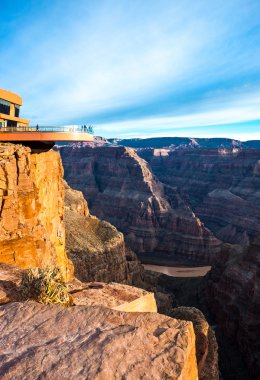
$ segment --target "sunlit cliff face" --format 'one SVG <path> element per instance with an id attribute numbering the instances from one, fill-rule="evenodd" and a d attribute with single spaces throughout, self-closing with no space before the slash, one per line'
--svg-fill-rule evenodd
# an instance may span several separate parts
<path id="1" fill-rule="evenodd" d="M 59 154 L 53 151 L 37 154 L 31 154 L 30 149 L 20 145 L 2 144 L 0 148 L 0 201 L 1 207 L 0 212 L 1 216 L 0 227 L 0 260 L 5 263 L 16 264 L 22 268 L 39 267 L 54 265 L 60 268 L 64 277 L 68 279 L 72 276 L 73 268 L 66 255 L 65 251 L 64 208 L 63 170 L 60 159 Z"/>

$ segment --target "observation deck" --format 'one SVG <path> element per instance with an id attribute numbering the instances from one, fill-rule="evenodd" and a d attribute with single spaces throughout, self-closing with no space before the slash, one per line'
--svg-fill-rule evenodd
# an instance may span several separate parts
<path id="1" fill-rule="evenodd" d="M 89 142 L 93 141 L 93 132 L 87 127 L 85 128 L 80 126 L 50 127 L 43 126 L 43 127 L 37 126 L 35 127 L 12 126 L 8 127 L 0 127 L 0 141 L 5 142 L 28 142 L 32 141 L 39 142 Z"/>
<path id="2" fill-rule="evenodd" d="M 49 126 L 30 126 L 30 121 L 20 117 L 20 108 L 22 105 L 22 98 L 18 95 L 6 90 L 0 89 L 0 142 L 22 143 L 31 147 L 36 150 L 48 149 L 57 142 L 93 142 L 93 128 L 85 126 L 65 126 L 61 127 Z"/>

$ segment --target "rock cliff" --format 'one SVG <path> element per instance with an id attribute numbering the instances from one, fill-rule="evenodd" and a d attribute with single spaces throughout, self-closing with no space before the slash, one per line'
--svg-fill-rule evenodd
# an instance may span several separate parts
<path id="1" fill-rule="evenodd" d="M 0 262 L 15 264 L 23 268 L 36 267 L 43 267 L 49 265 L 54 265 L 60 268 L 65 278 L 69 279 L 72 275 L 74 269 L 65 252 L 65 232 L 63 219 L 64 213 L 64 192 L 62 180 L 63 170 L 59 154 L 53 151 L 37 154 L 31 154 L 30 149 L 20 145 L 6 144 L 0 144 Z"/>
<path id="2" fill-rule="evenodd" d="M 169 186 L 165 189 L 161 182 L 152 174 L 147 163 L 136 154 L 132 149 L 119 147 L 113 148 L 66 147 L 61 149 L 61 154 L 65 172 L 65 178 L 72 187 L 82 191 L 89 204 L 92 213 L 102 219 L 107 220 L 124 233 L 127 244 L 137 253 L 149 253 L 154 252 L 171 255 L 175 257 L 189 258 L 204 261 L 210 260 L 219 250 L 220 243 L 204 226 L 191 210 L 175 189 Z"/>
<path id="3" fill-rule="evenodd" d="M 260 310 L 260 237 L 259 235 L 252 244 L 247 248 L 241 251 L 241 247 L 234 247 L 227 245 L 223 248 L 222 252 L 217 258 L 216 262 L 208 276 L 208 284 L 206 290 L 207 298 L 209 306 L 219 326 L 220 331 L 237 343 L 242 354 L 251 372 L 250 379 L 259 378 L 260 368 L 259 336 L 260 322 L 259 320 Z"/>
<path id="4" fill-rule="evenodd" d="M 126 247 L 123 234 L 108 222 L 101 220 L 94 216 L 90 215 L 87 203 L 84 198 L 81 192 L 70 188 L 65 182 L 65 211 L 66 249 L 68 255 L 75 267 L 75 276 L 82 281 L 97 281 L 127 283 L 137 285 L 142 285 L 143 268 L 133 252 Z"/>
<path id="5" fill-rule="evenodd" d="M 196 149 L 169 151 L 153 150 L 138 150 L 139 155 L 148 161 L 153 171 L 164 184 L 177 188 L 189 203 L 195 213 L 220 240 L 233 244 L 238 244 L 246 246 L 260 233 L 260 150 L 254 149 L 249 150 L 231 149 Z"/>

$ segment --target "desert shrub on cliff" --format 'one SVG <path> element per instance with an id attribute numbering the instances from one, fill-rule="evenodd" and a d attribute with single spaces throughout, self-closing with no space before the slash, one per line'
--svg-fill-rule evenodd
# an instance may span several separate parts
<path id="1" fill-rule="evenodd" d="M 72 297 L 68 291 L 60 270 L 57 268 L 48 267 L 43 269 L 41 268 L 35 268 L 27 270 L 23 274 L 21 283 L 20 287 L 22 295 L 24 299 L 32 299 L 37 301 L 43 304 L 59 304 L 67 307 L 73 305 L 73 301 Z"/>

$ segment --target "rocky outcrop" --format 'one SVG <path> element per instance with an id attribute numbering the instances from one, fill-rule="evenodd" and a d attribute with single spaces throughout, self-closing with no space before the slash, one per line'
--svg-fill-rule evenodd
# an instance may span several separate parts
<path id="1" fill-rule="evenodd" d="M 190 204 L 194 212 L 219 239 L 226 242 L 246 246 L 260 233 L 260 150 L 254 149 L 249 150 L 231 149 L 195 149 L 169 151 L 163 150 L 162 154 L 157 150 L 139 150 L 138 154 L 148 161 L 153 171 L 164 184 L 175 187 Z"/>
<path id="2" fill-rule="evenodd" d="M 72 296 L 74 305 L 97 306 L 103 305 L 102 306 L 117 310 L 128 312 L 157 312 L 157 307 L 154 294 L 145 290 L 124 284 L 112 283 L 114 282 L 107 283 L 99 282 L 83 283 L 77 280 L 75 280 L 67 284 L 68 290 Z"/>
<path id="3" fill-rule="evenodd" d="M 111 148 L 67 147 L 61 149 L 61 153 L 65 172 L 65 177 L 72 187 L 82 191 L 89 204 L 92 213 L 102 219 L 107 220 L 124 233 L 126 242 L 135 253 L 148 253 L 155 252 L 172 256 L 205 261 L 210 260 L 219 250 L 220 243 L 204 226 L 177 192 L 171 187 L 165 188 L 151 172 L 148 164 L 131 149 L 127 148 Z"/>
<path id="4" fill-rule="evenodd" d="M 154 293 L 128 285 L 111 282 L 107 283 L 101 282 L 89 282 L 91 283 L 82 282 L 74 277 L 73 280 L 67 283 L 66 287 L 71 296 L 72 304 L 77 305 L 93 306 L 100 305 L 117 310 L 132 312 L 157 312 L 157 306 Z M 23 277 L 26 271 L 14 265 L 8 264 L 0 263 L 0 305 L 12 302 L 25 301 L 24 288 L 21 286 Z"/>
<path id="5" fill-rule="evenodd" d="M 87 203 L 84 198 L 81 192 L 71 189 L 65 182 L 65 215 L 66 239 L 66 250 L 75 267 L 75 276 L 82 281 L 97 281 L 126 283 L 133 284 L 137 286 L 142 285 L 143 268 L 136 256 L 130 249 L 126 247 L 123 234 L 108 222 L 101 220 L 94 216 L 90 215 Z"/>
<path id="6" fill-rule="evenodd" d="M 54 305 L 42 305 L 32 302 L 25 303 L 11 303 L 0 307 L 0 342 L 2 349 L 1 354 L 0 371 L 2 380 L 20 379 L 21 375 L 28 380 L 37 378 L 52 379 L 125 379 L 129 380 L 142 379 L 182 379 L 197 380 L 197 369 L 195 353 L 195 337 L 191 322 L 177 320 L 155 313 L 127 313 L 98 306 L 76 306 L 69 309 Z"/>
<path id="7" fill-rule="evenodd" d="M 0 262 L 18 265 L 22 268 L 43 267 L 50 265 L 58 266 L 67 280 L 72 276 L 73 268 L 65 253 L 65 232 L 63 220 L 64 212 L 64 192 L 62 180 L 63 170 L 59 154 L 53 151 L 37 154 L 31 154 L 30 149 L 20 145 L 6 144 L 0 144 Z"/>
<path id="8" fill-rule="evenodd" d="M 258 378 L 260 372 L 259 337 L 260 321 L 259 323 L 260 307 L 260 235 L 248 248 L 243 250 L 239 247 L 225 246 L 208 276 L 207 297 L 209 306 L 219 326 L 221 333 L 229 337 L 238 344 L 240 350 L 251 372 L 250 379 Z"/>
<path id="9" fill-rule="evenodd" d="M 193 307 L 179 307 L 172 310 L 171 316 L 178 319 L 192 321 L 194 329 L 196 338 L 196 356 L 198 368 L 199 380 L 219 380 L 218 359 L 218 348 L 216 338 L 213 329 L 209 325 L 201 311 Z"/>

